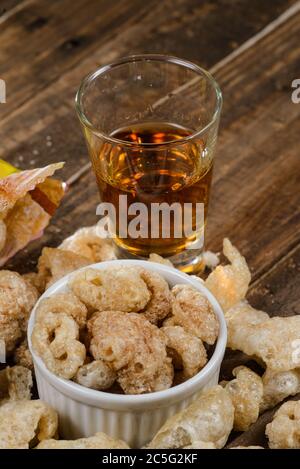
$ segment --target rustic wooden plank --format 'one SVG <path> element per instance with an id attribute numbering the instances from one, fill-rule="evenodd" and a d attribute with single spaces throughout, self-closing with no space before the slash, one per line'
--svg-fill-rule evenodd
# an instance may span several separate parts
<path id="1" fill-rule="evenodd" d="M 300 314 L 299 289 L 300 281 L 300 245 L 297 245 L 288 255 L 284 257 L 265 275 L 252 285 L 248 297 L 249 301 L 255 307 L 267 311 L 270 316 L 288 316 L 296 314 Z"/>
<path id="2" fill-rule="evenodd" d="M 299 35 L 299 15 L 296 15 L 257 44 L 218 69 L 217 75 L 225 94 L 225 105 L 215 175 L 215 185 L 208 236 L 210 240 L 209 247 L 219 250 L 222 236 L 228 233 L 249 260 L 254 273 L 254 279 L 248 297 L 252 305 L 267 311 L 272 315 L 282 315 L 299 314 L 298 289 L 300 272 L 299 219 L 299 203 L 298 190 L 299 186 L 298 155 L 300 129 L 299 118 L 300 108 L 290 102 L 290 84 L 299 69 L 300 50 L 296 40 Z M 96 221 L 95 210 L 98 197 L 93 175 L 88 172 L 71 188 L 64 204 L 58 211 L 44 238 L 34 243 L 11 263 L 9 267 L 24 271 L 32 269 L 42 244 L 55 245 L 76 227 Z M 42 101 L 44 107 L 40 112 L 41 122 L 35 124 L 32 119 L 33 129 L 37 130 L 38 138 L 32 141 L 34 145 L 24 155 L 41 162 L 40 155 L 44 156 L 49 152 L 54 161 L 65 150 L 64 132 L 68 133 L 68 158 L 76 157 L 80 149 L 84 153 L 70 115 L 69 103 L 54 100 L 55 117 L 43 116 L 44 109 L 52 110 L 53 103 Z M 271 419 L 276 409 L 263 414 L 250 430 L 239 436 L 232 435 L 229 446 L 261 444 L 267 446 L 264 434 L 265 426 Z M 223 367 L 223 377 L 229 377 L 230 371 L 236 364 L 249 363 L 248 358 L 236 352 L 228 352 Z M 19 152 L 24 146 L 24 138 L 15 145 Z M 43 151 L 39 154 L 31 153 L 43 143 Z M 66 83 L 59 82 L 59 90 L 63 90 L 68 80 L 66 76 Z M 74 138 L 69 140 L 69 130 L 74 130 Z M 47 98 L 54 96 L 50 92 Z"/>
<path id="3" fill-rule="evenodd" d="M 250 261 L 256 279 L 300 240 L 296 228 L 299 218 L 299 202 L 297 197 L 298 177 L 299 114 L 300 107 L 290 102 L 290 84 L 300 56 L 299 45 L 297 41 L 300 25 L 298 13 L 261 41 L 253 48 L 247 49 L 218 71 L 218 78 L 224 91 L 225 101 L 222 130 L 220 139 L 208 233 L 209 247 L 219 250 L 222 236 L 229 235 Z M 48 147 L 44 128 L 31 138 L 27 150 L 27 154 L 39 144 L 43 135 L 47 160 L 55 160 L 62 154 L 69 161 L 74 158 L 82 164 L 86 161 L 83 140 L 77 131 L 77 123 L 70 114 L 68 106 L 63 107 L 61 102 L 48 89 L 49 97 L 44 101 L 39 101 L 41 124 L 47 126 L 46 133 L 50 128 L 53 141 L 52 147 Z M 94 215 L 98 197 L 93 175 L 87 174 L 71 190 L 43 242 L 53 244 L 80 225 L 92 223 L 96 219 Z M 45 110 L 50 104 L 57 111 L 52 121 Z M 70 76 L 58 83 L 64 91 Z M 40 246 L 38 242 L 32 249 L 37 253 Z M 66 128 L 68 137 L 67 147 L 64 139 Z M 21 261 L 16 261 L 16 266 L 25 261 L 22 254 Z M 265 61 L 267 68 L 262 67 Z"/>
<path id="4" fill-rule="evenodd" d="M 223 89 L 225 102 L 215 170 L 214 186 L 207 236 L 209 247 L 220 250 L 222 237 L 227 233 L 247 257 L 253 270 L 253 279 L 257 278 L 299 242 L 299 190 L 298 151 L 300 139 L 299 126 L 300 107 L 291 102 L 291 83 L 297 74 L 300 57 L 300 48 L 297 39 L 300 33 L 300 14 L 299 12 L 273 32 L 236 58 L 216 73 L 218 79 Z"/>
<path id="5" fill-rule="evenodd" d="M 0 134 L 0 153 L 13 162 L 21 164 L 25 160 L 28 165 L 52 156 L 53 152 L 45 152 L 45 138 L 47 134 L 56 133 L 56 127 L 50 123 L 73 113 L 73 98 L 81 78 L 89 71 L 106 62 L 130 53 L 156 51 L 178 55 L 197 61 L 205 67 L 209 67 L 229 53 L 292 4 L 295 0 L 275 0 L 270 8 L 269 2 L 239 0 L 233 4 L 227 0 L 200 2 L 193 0 L 168 0 L 164 2 L 136 0 L 132 2 L 118 2 L 78 0 L 75 11 L 67 4 L 72 0 L 64 0 L 62 8 L 62 2 L 31 2 L 28 7 L 9 20 L 0 34 L 0 52 L 4 54 L 0 71 L 7 83 L 8 93 L 8 103 L 0 108 L 1 125 Z M 51 89 L 51 93 L 45 92 L 40 99 L 39 92 L 58 79 Z M 63 127 L 68 135 L 72 135 L 77 127 L 69 129 L 64 121 Z M 65 71 L 73 67 L 81 61 L 80 65 L 62 78 Z M 66 156 L 74 155 L 73 147 L 69 153 L 63 138 Z M 47 127 L 39 141 L 37 133 Z M 178 40 L 186 31 L 188 37 Z M 11 117 L 5 125 L 5 116 Z M 79 157 L 69 159 L 81 162 Z M 67 11 L 72 11 L 72 15 L 66 15 Z M 62 149 L 58 146 L 58 157 Z M 35 149 L 35 159 L 31 154 Z M 223 22 L 224 14 L 228 21 Z M 238 19 L 243 16 L 243 23 Z M 82 62 L 84 56 L 89 58 Z M 89 19 L 85 25 L 85 18 Z"/>
<path id="6" fill-rule="evenodd" d="M 228 167 L 225 161 L 217 163 L 209 223 L 207 232 L 208 246 L 213 249 L 221 250 L 221 238 L 227 234 L 241 250 L 246 257 L 252 270 L 253 279 L 257 278 L 299 241 L 299 198 L 297 189 L 299 185 L 298 158 L 297 154 L 299 146 L 299 118 L 291 121 L 287 117 L 287 122 L 283 127 L 268 134 L 262 118 L 257 118 L 257 129 L 261 124 L 261 132 L 252 133 L 255 141 L 265 132 L 261 150 L 249 146 L 239 149 L 238 135 L 243 135 L 244 130 L 237 128 L 236 140 L 224 144 L 224 153 L 219 150 L 219 158 L 229 159 Z M 234 147 L 236 158 L 230 155 Z M 271 115 L 274 110 L 272 105 L 269 109 Z M 286 104 L 282 100 L 282 107 Z"/>
<path id="7" fill-rule="evenodd" d="M 181 0 L 176 8 L 171 5 L 170 10 L 165 12 L 163 20 L 151 31 L 149 35 L 137 43 L 137 52 L 166 53 L 183 57 L 200 64 L 205 68 L 209 68 L 220 60 L 220 49 L 224 57 L 225 47 L 227 48 L 227 54 L 263 28 L 285 11 L 288 7 L 296 2 L 287 2 L 267 0 L 253 0 L 249 1 L 239 0 L 221 0 L 215 1 Z M 205 22 L 200 21 L 205 13 Z M 223 41 L 219 38 L 223 35 Z"/>
<path id="8" fill-rule="evenodd" d="M 3 24 L 7 19 L 7 18 L 16 13 L 16 11 L 22 8 L 25 2 L 25 0 L 1 0 L 0 7 L 0 20 Z"/>
<path id="9" fill-rule="evenodd" d="M 136 23 L 152 8 L 157 4 L 157 0 L 149 0 L 148 2 L 119 0 L 112 2 L 108 0 L 65 0 L 61 2 L 50 2 L 46 0 L 39 0 L 27 4 L 25 8 L 20 9 L 3 24 L 0 31 L 1 56 L 0 75 L 6 82 L 11 98 L 8 103 L 1 111 L 2 119 L 62 75 L 67 70 L 79 63 L 82 58 L 89 55 L 100 45 L 115 36 L 117 30 L 123 30 Z"/>
<path id="10" fill-rule="evenodd" d="M 13 109 L 32 96 L 79 60 L 105 41 L 119 30 L 126 31 L 128 25 L 141 20 L 142 26 L 147 10 L 155 8 L 155 0 L 147 2 L 140 0 L 133 2 L 98 0 L 86 0 L 55 2 L 42 0 L 31 2 L 13 17 L 1 28 L 0 41 L 4 55 L 0 71 L 11 84 L 14 96 Z M 228 1 L 208 2 L 174 0 L 164 2 L 163 9 L 159 7 L 157 16 L 147 36 L 143 35 L 134 47 L 134 52 L 160 51 L 186 56 L 192 60 L 199 61 L 198 43 L 202 46 L 201 59 L 203 66 L 208 66 L 220 59 L 220 53 L 227 47 L 227 53 L 260 29 L 295 1 L 293 0 L 275 0 L 270 9 L 270 2 L 248 1 L 243 0 L 228 5 Z M 224 21 L 228 26 L 225 41 L 219 42 L 218 36 L 224 27 Z M 210 64 L 205 60 L 209 49 Z M 182 39 L 178 41 L 178 32 L 182 33 Z M 118 18 L 127 19 L 123 24 Z M 199 20 L 203 23 L 203 27 L 199 27 Z M 5 112 L 11 112 L 8 105 Z M 240 17 L 246 18 L 242 24 Z M 18 47 L 16 41 L 23 46 Z M 65 14 L 72 11 L 72 15 Z M 27 59 L 24 64 L 24 55 Z"/>

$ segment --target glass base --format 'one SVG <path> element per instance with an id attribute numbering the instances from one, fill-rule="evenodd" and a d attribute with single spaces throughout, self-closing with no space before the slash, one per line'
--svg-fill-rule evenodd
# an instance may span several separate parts
<path id="1" fill-rule="evenodd" d="M 180 253 L 170 257 L 163 257 L 170 261 L 174 266 L 176 268 L 188 274 L 198 275 L 200 273 L 204 271 L 205 266 L 202 255 L 203 251 L 202 249 L 200 250 L 186 250 Z M 149 259 L 144 257 L 132 254 L 115 243 L 114 242 L 114 247 L 115 253 L 118 259 L 126 259 L 145 260 Z"/>

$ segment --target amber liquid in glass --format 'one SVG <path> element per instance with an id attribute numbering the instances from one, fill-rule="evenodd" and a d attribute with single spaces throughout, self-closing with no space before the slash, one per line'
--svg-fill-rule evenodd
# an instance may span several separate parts
<path id="1" fill-rule="evenodd" d="M 207 211 L 212 175 L 212 158 L 208 158 L 202 139 L 179 142 L 193 133 L 188 129 L 164 122 L 150 122 L 119 129 L 110 135 L 116 138 L 133 144 L 126 146 L 104 143 L 99 152 L 91 152 L 92 160 L 102 201 L 112 203 L 115 207 L 117 215 L 119 214 L 119 195 L 127 195 L 127 206 L 135 202 L 142 202 L 148 207 L 150 215 L 150 205 L 154 202 L 171 204 L 175 202 L 183 203 L 204 203 L 204 223 L 200 231 L 204 229 Z M 173 237 L 172 220 L 171 215 L 171 230 L 170 237 L 153 239 L 151 237 L 134 239 L 129 237 L 126 239 L 118 237 L 119 226 L 117 221 L 115 243 L 119 249 L 134 257 L 148 258 L 149 254 L 154 252 L 165 257 L 170 257 L 184 251 L 189 243 L 195 240 L 196 236 L 177 238 Z M 147 223 L 151 234 L 151 221 L 150 216 L 142 223 Z M 165 142 L 171 142 L 167 145 L 156 145 Z M 142 143 L 147 143 L 147 146 L 138 146 Z M 127 220 L 134 218 L 129 216 Z"/>

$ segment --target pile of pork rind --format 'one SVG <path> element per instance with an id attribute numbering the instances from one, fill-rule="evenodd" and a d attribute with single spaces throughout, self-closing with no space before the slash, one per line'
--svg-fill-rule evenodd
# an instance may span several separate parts
<path id="1" fill-rule="evenodd" d="M 206 299 L 189 287 L 178 285 L 171 291 L 162 278 L 145 269 L 126 270 L 126 276 L 121 269 L 112 269 L 104 274 L 91 268 L 71 277 L 68 291 L 54 302 L 50 299 L 43 301 L 38 310 L 32 342 L 48 368 L 60 376 L 74 380 L 85 386 L 105 390 L 115 388 L 114 392 L 136 393 L 151 392 L 166 388 L 192 376 L 206 364 L 207 351 L 216 340 L 218 332 L 216 319 Z M 254 309 L 245 299 L 251 276 L 245 260 L 226 238 L 222 249 L 229 263 L 215 267 L 207 278 L 205 284 L 221 304 L 226 318 L 228 330 L 228 348 L 243 352 L 257 362 L 264 371 L 261 375 L 244 366 L 233 369 L 233 379 L 205 391 L 190 406 L 168 420 L 148 444 L 147 448 L 203 448 L 212 449 L 224 447 L 232 430 L 247 431 L 261 413 L 300 391 L 300 317 L 269 317 L 267 313 Z M 0 270 L 0 339 L 4 340 L 9 358 L 16 365 L 0 371 L 0 448 L 128 448 L 127 444 L 100 433 L 88 438 L 71 441 L 58 440 L 58 415 L 48 405 L 38 400 L 30 400 L 32 360 L 26 342 L 26 328 L 29 314 L 40 294 L 51 284 L 68 273 L 93 263 L 115 258 L 110 240 L 103 240 L 97 236 L 95 227 L 81 229 L 58 248 L 44 248 L 38 263 L 37 272 L 22 276 L 14 272 Z M 287 401 L 279 408 L 266 428 L 270 448 L 300 448 L 300 401 Z M 153 347 L 153 360 L 146 362 L 145 344 L 149 341 Z M 124 327 L 130 352 L 126 355 L 119 340 L 120 334 L 124 337 Z M 107 285 L 117 281 L 118 287 L 115 292 Z M 166 262 L 161 258 L 153 254 L 151 261 Z M 68 360 L 69 349 L 77 359 Z M 116 324 L 112 334 L 112 320 Z M 135 386 L 137 375 L 141 378 Z"/>
<path id="2" fill-rule="evenodd" d="M 72 275 L 68 283 L 68 291 L 54 295 L 41 301 L 37 307 L 33 332 L 31 337 L 34 350 L 42 359 L 50 371 L 64 379 L 71 379 L 84 386 L 98 390 L 110 392 L 113 386 L 118 385 L 124 394 L 139 394 L 160 391 L 191 378 L 207 364 L 208 356 L 205 345 L 212 346 L 217 339 L 219 327 L 213 308 L 202 293 L 188 285 L 175 285 L 171 291 L 165 279 L 157 273 L 140 267 L 115 266 L 101 270 L 88 268 Z"/>

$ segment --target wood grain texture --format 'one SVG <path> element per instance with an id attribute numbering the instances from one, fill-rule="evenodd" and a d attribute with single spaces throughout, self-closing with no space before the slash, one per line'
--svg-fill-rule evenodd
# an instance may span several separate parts
<path id="1" fill-rule="evenodd" d="M 111 2 L 104 0 L 76 1 L 76 10 L 70 7 L 68 0 L 64 0 L 64 9 L 61 2 L 34 1 L 8 20 L 0 31 L 0 51 L 1 57 L 0 74 L 7 82 L 8 94 L 7 105 L 0 107 L 0 155 L 20 165 L 33 165 L 48 158 L 52 161 L 61 158 L 60 153 L 64 151 L 64 159 L 79 166 L 82 162 L 83 144 L 81 138 L 75 136 L 78 130 L 73 104 L 75 92 L 83 76 L 100 65 L 123 55 L 140 52 L 156 52 L 176 54 L 196 61 L 205 67 L 209 67 L 229 53 L 275 18 L 294 2 L 293 0 L 258 1 L 240 0 L 234 2 L 226 0 L 203 2 L 192 0 L 167 0 L 163 2 L 136 0 L 129 2 L 118 0 Z M 79 148 L 75 155 L 73 146 L 69 147 L 57 127 L 65 130 L 65 134 L 74 134 L 73 140 Z M 56 152 L 45 149 L 45 138 L 50 132 L 58 143 Z M 193 31 L 194 35 L 182 37 L 185 31 Z M 234 29 L 230 17 L 236 19 Z M 228 15 L 228 20 L 223 23 L 224 15 Z M 72 10 L 72 15 L 64 13 Z M 240 14 L 244 22 L 238 19 Z M 166 29 L 172 28 L 172 33 Z M 32 151 L 36 153 L 33 159 Z"/>
<path id="2" fill-rule="evenodd" d="M 268 311 L 270 316 L 290 316 L 296 314 L 300 314 L 299 289 L 300 281 L 300 246 L 299 244 L 293 249 L 276 264 L 262 277 L 252 285 L 248 296 L 251 303 L 256 308 Z"/>
<path id="3" fill-rule="evenodd" d="M 228 235 L 246 257 L 252 271 L 252 283 L 248 297 L 252 305 L 273 315 L 299 314 L 300 246 L 300 192 L 299 150 L 300 138 L 300 106 L 291 103 L 291 81 L 300 76 L 300 11 L 246 48 L 224 61 L 225 57 L 280 15 L 293 1 L 223 0 L 211 1 L 183 0 L 116 2 L 78 0 L 74 11 L 86 20 L 81 22 L 64 13 L 72 2 L 64 0 L 65 10 L 60 11 L 55 2 L 28 2 L 24 1 L 24 6 L 11 15 L 0 30 L 0 51 L 7 60 L 1 61 L 0 76 L 8 77 L 15 100 L 8 100 L 6 107 L 0 107 L 0 155 L 18 166 L 31 167 L 59 160 L 68 161 L 61 175 L 66 179 L 78 172 L 87 162 L 87 153 L 73 107 L 74 94 L 82 77 L 97 66 L 133 52 L 159 52 L 179 55 L 214 69 L 224 95 L 224 103 L 216 161 L 208 227 L 206 236 L 208 249 L 220 251 L 223 237 Z M 95 209 L 99 199 L 93 173 L 85 172 L 74 182 L 42 239 L 36 241 L 11 261 L 7 267 L 23 272 L 33 270 L 42 245 L 56 246 L 78 227 L 96 222 Z M 270 411 L 261 416 L 247 433 L 231 436 L 230 445 L 266 444 L 263 429 L 274 413 Z M 232 369 L 238 364 L 257 366 L 241 353 L 228 351 L 222 367 L 222 378 L 230 379 Z M 17 36 L 26 44 L 24 58 L 20 48 L 12 58 Z M 13 10 L 15 1 L 7 2 Z"/>
<path id="4" fill-rule="evenodd" d="M 1 55 L 0 74 L 9 86 L 11 98 L 8 103 L 2 111 L 2 119 L 64 74 L 69 69 L 77 64 L 101 45 L 106 43 L 115 36 L 117 30 L 125 30 L 139 21 L 156 4 L 158 0 L 149 0 L 148 2 L 119 0 L 112 2 L 108 0 L 76 0 L 67 0 L 50 2 L 46 0 L 39 0 L 28 4 L 5 22 L 0 31 Z M 83 70 L 82 75 L 87 72 Z"/>
<path id="5" fill-rule="evenodd" d="M 224 93 L 224 108 L 217 155 L 207 236 L 209 249 L 220 250 L 222 237 L 228 234 L 250 261 L 254 280 L 262 274 L 299 241 L 297 226 L 299 219 L 299 204 L 297 187 L 299 183 L 298 158 L 300 106 L 292 104 L 290 84 L 295 75 L 300 58 L 300 50 L 297 38 L 300 33 L 299 13 L 257 44 L 254 49 L 250 48 L 217 72 L 217 76 Z M 70 165 L 73 171 L 86 162 L 86 152 L 77 122 L 67 103 L 62 103 L 58 96 L 68 93 L 76 70 L 55 85 L 55 91 L 60 90 L 57 97 L 51 87 L 33 103 L 29 103 L 27 111 L 35 111 L 28 114 L 30 139 L 27 144 L 21 144 L 24 162 L 36 164 L 41 156 L 44 161 L 55 161 L 60 158 L 68 161 L 65 171 L 67 175 Z M 98 197 L 92 175 L 88 174 L 71 191 L 61 211 L 66 218 L 76 205 L 76 213 L 81 209 L 80 223 L 88 223 L 93 217 Z M 76 229 L 76 217 L 70 217 L 70 223 L 62 223 L 61 238 Z M 40 151 L 36 158 L 31 152 Z M 51 138 L 51 147 L 47 138 L 48 133 Z M 60 224 L 58 215 L 56 223 Z"/>
<path id="6" fill-rule="evenodd" d="M 224 109 L 216 160 L 214 185 L 207 236 L 209 246 L 219 251 L 222 237 L 227 232 L 247 258 L 253 271 L 253 280 L 264 273 L 271 265 L 284 255 L 299 242 L 299 159 L 300 129 L 299 124 L 300 106 L 293 104 L 291 100 L 291 82 L 295 78 L 300 61 L 300 48 L 298 39 L 300 32 L 300 12 L 286 22 L 265 38 L 233 60 L 216 74 L 224 94 Z"/>
<path id="7" fill-rule="evenodd" d="M 26 0 L 1 0 L 0 5 L 0 19 L 2 16 L 3 21 L 7 21 L 6 20 L 8 16 L 8 13 L 12 13 L 16 10 L 16 6 L 17 8 L 21 8 L 25 1 Z"/>

